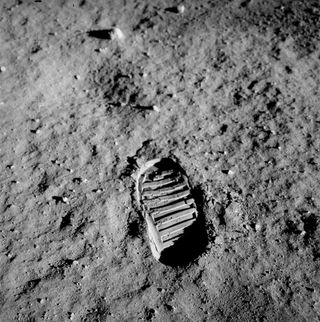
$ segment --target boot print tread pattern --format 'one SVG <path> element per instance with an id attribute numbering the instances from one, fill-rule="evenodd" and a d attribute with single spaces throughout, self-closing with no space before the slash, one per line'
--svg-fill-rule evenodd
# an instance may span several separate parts
<path id="1" fill-rule="evenodd" d="M 141 181 L 140 190 L 141 203 L 145 212 L 150 215 L 162 242 L 162 250 L 167 248 L 173 246 L 176 241 L 180 239 L 184 234 L 185 229 L 193 224 L 197 217 L 197 212 L 194 200 L 191 194 L 190 188 L 187 177 L 178 169 L 167 169 L 161 166 L 161 161 L 146 171 Z"/>

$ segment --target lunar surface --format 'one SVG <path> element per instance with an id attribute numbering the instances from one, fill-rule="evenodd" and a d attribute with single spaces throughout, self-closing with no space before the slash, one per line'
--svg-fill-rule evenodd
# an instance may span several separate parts
<path id="1" fill-rule="evenodd" d="M 0 322 L 71 321 L 208 321 L 218 322 L 247 321 L 311 322 L 320 320 L 320 6 L 319 0 L 205 0 L 201 1 L 143 0 L 1 0 L 0 6 Z M 153 158 L 170 158 L 179 163 L 187 175 L 197 207 L 200 229 L 185 245 L 184 252 L 195 254 L 188 262 L 176 265 L 158 263 L 151 254 L 146 224 L 137 204 L 135 188 L 137 172 L 143 163 Z"/>

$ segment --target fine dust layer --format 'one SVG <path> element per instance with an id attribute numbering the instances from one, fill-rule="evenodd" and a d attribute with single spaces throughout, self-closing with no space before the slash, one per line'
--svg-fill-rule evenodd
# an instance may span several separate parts
<path id="1" fill-rule="evenodd" d="M 0 241 L 0 321 L 255 321 L 318 321 L 320 317 L 320 218 L 320 153 L 320 41 L 320 6 L 318 1 L 275 1 L 249 0 L 183 1 L 178 5 L 173 1 L 89 1 L 83 0 L 29 1 L 7 0 L 0 4 Z M 188 175 L 203 230 L 196 238 L 206 243 L 196 258 L 181 266 L 164 265 L 155 261 L 150 252 L 145 222 L 139 213 L 135 193 L 135 180 L 138 169 L 145 161 L 166 156 L 177 161 Z"/>

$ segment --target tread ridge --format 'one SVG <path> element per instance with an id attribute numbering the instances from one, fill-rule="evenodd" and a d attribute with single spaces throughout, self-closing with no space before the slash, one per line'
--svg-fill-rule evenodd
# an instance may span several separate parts
<path id="1" fill-rule="evenodd" d="M 180 179 L 174 178 L 168 178 L 161 180 L 153 182 L 154 181 L 147 181 L 143 183 L 142 188 L 144 192 L 146 188 L 148 192 L 149 190 L 155 190 L 159 188 L 160 187 L 162 187 L 178 181 Z"/>
<path id="2" fill-rule="evenodd" d="M 195 213 L 195 209 L 190 207 L 189 208 L 179 209 L 170 213 L 167 214 L 161 217 L 156 219 L 155 222 L 158 225 L 171 220 L 175 220 L 183 216 L 190 215 L 194 213 Z"/>
<path id="3" fill-rule="evenodd" d="M 190 221 L 190 225 L 192 220 L 192 223 L 194 220 L 193 213 L 190 214 L 190 213 L 183 216 L 179 217 L 180 220 L 174 220 L 176 219 L 166 221 L 162 223 L 162 227 L 160 224 L 158 226 L 159 232 L 166 230 L 172 227 L 181 223 L 186 223 Z"/>
<path id="4" fill-rule="evenodd" d="M 171 194 L 180 190 L 188 188 L 185 183 L 182 183 L 174 185 L 168 186 L 167 186 L 164 188 L 159 189 L 155 190 L 144 191 L 143 193 L 143 197 L 152 197 L 150 198 L 151 200 L 153 196 L 155 197 L 170 196 Z"/>
<path id="5" fill-rule="evenodd" d="M 193 198 L 189 198 L 176 202 L 178 201 L 175 201 L 166 205 L 153 208 L 152 207 L 152 212 L 157 213 L 170 209 L 173 207 L 180 207 L 178 206 L 186 204 L 190 205 L 194 203 L 194 199 Z"/>
<path id="6" fill-rule="evenodd" d="M 153 208 L 162 205 L 162 206 L 167 204 L 171 202 L 180 200 L 181 201 L 190 194 L 189 189 L 171 195 L 161 196 L 157 197 L 153 199 L 143 199 L 143 203 L 150 207 L 151 208 Z"/>

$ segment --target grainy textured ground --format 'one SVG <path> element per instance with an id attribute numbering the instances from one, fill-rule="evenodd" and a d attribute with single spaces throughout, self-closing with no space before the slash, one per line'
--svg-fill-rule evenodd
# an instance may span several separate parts
<path id="1" fill-rule="evenodd" d="M 0 2 L 0 121 L 1 125 L 0 144 L 0 221 L 0 321 L 318 321 L 320 317 L 320 228 L 319 224 L 320 196 L 320 109 L 320 1 L 265 1 L 261 0 L 185 1 L 180 12 L 173 1 L 75 1 L 8 1 Z M 187 173 L 198 199 L 198 208 L 203 217 L 207 246 L 195 260 L 182 267 L 165 266 L 156 262 L 150 252 L 143 219 L 139 215 L 134 197 L 134 177 L 136 165 L 154 156 L 168 156 L 178 160 Z M 126 37 L 122 40 L 109 30 L 118 27 Z"/>

